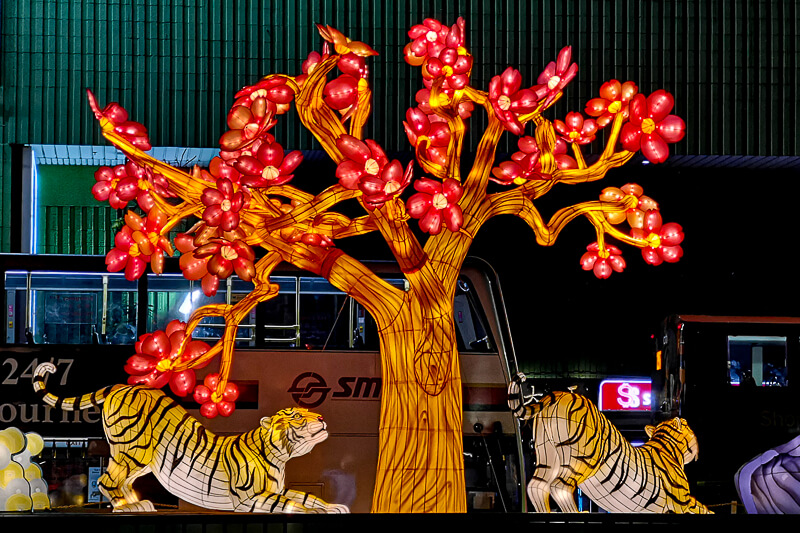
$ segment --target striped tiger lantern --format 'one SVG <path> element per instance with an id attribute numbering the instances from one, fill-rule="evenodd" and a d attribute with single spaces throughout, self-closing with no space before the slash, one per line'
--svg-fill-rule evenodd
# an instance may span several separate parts
<path id="1" fill-rule="evenodd" d="M 69 411 L 102 406 L 103 428 L 111 449 L 109 467 L 97 482 L 101 493 L 108 498 L 116 512 L 151 512 L 155 510 L 151 501 L 139 499 L 131 486 L 138 477 L 151 472 L 170 493 L 194 505 L 220 511 L 280 513 L 346 513 L 350 510 L 345 505 L 329 504 L 317 496 L 285 488 L 285 465 L 289 459 L 307 454 L 316 445 L 328 437 L 327 426 L 320 415 L 301 408 L 283 409 L 273 416 L 262 418 L 257 429 L 237 435 L 219 436 L 207 430 L 179 404 L 159 390 L 137 385 L 113 385 L 79 397 L 60 398 L 45 389 L 44 376 L 57 370 L 51 363 L 38 365 L 33 378 L 34 388 L 48 405 Z"/>
<path id="2" fill-rule="evenodd" d="M 574 493 L 578 488 L 600 507 L 608 512 L 627 513 L 683 513 L 710 514 L 708 508 L 691 496 L 684 465 L 697 458 L 698 450 L 697 438 L 684 419 L 676 418 L 645 428 L 649 440 L 640 447 L 633 447 L 588 398 L 571 392 L 551 392 L 527 405 L 522 399 L 520 382 L 514 379 L 509 386 L 509 406 L 517 417 L 523 420 L 531 420 L 536 458 L 536 465 L 527 488 L 528 495 L 537 512 L 550 512 L 550 497 L 554 500 L 562 512 L 578 512 Z"/>

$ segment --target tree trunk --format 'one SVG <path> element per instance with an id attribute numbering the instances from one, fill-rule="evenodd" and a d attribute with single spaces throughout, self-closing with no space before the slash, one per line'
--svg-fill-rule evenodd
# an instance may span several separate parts
<path id="1" fill-rule="evenodd" d="M 372 512 L 400 513 L 447 512 L 466 512 L 466 498 L 464 476 L 462 422 L 462 387 L 453 319 L 452 302 L 444 306 L 405 306 L 402 313 L 381 331 L 382 375 L 383 379 L 378 462 Z"/>

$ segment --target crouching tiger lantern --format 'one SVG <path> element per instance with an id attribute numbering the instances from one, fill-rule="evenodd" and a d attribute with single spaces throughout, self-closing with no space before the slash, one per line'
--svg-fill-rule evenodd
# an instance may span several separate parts
<path id="1" fill-rule="evenodd" d="M 461 377 L 453 318 L 453 300 L 458 274 L 475 234 L 489 220 L 500 215 L 515 215 L 527 223 L 539 245 L 551 246 L 567 223 L 581 216 L 595 228 L 596 238 L 580 259 L 580 265 L 602 279 L 625 268 L 622 252 L 608 238 L 642 249 L 643 260 L 655 265 L 680 259 L 683 231 L 676 223 L 663 223 L 658 204 L 636 184 L 605 188 L 598 198 L 559 209 L 546 220 L 534 203 L 557 185 L 599 181 L 609 169 L 623 165 L 638 151 L 655 164 L 667 158 L 668 144 L 683 138 L 684 121 L 672 114 L 673 96 L 660 89 L 645 97 L 634 83 L 609 80 L 586 106 L 587 117 L 577 111 L 552 122 L 543 116 L 578 72 L 566 46 L 528 88 L 519 71 L 511 67 L 493 77 L 486 91 L 469 85 L 474 59 L 467 49 L 466 22 L 460 18 L 451 27 L 430 18 L 410 29 L 405 61 L 421 68 L 423 86 L 405 116 L 404 127 L 423 175 L 414 176 L 415 165 L 388 159 L 378 140 L 365 138 L 363 129 L 371 110 L 368 59 L 378 52 L 329 26 L 317 25 L 323 40 L 322 52 L 312 51 L 295 74 L 272 74 L 238 92 L 227 118 L 228 130 L 219 138 L 220 151 L 207 168 L 177 169 L 145 153 L 152 147 L 146 129 L 115 102 L 102 108 L 90 92 L 89 101 L 105 137 L 128 157 L 128 164 L 97 170 L 94 197 L 120 209 L 134 204 L 106 259 L 108 268 L 135 280 L 149 265 L 156 274 L 162 271 L 164 256 L 180 251 L 180 268 L 187 279 L 200 281 L 205 294 L 214 295 L 220 281 L 234 274 L 254 285 L 251 293 L 233 305 L 210 305 L 196 310 L 186 323 L 175 322 L 140 339 L 128 364 L 129 382 L 169 388 L 178 395 L 194 394 L 205 416 L 227 416 L 235 407 L 238 390 L 229 382 L 237 325 L 260 302 L 273 298 L 279 290 L 269 276 L 282 261 L 319 275 L 363 305 L 379 324 L 383 379 L 378 468 L 372 508 L 373 512 L 462 512 L 466 510 L 462 447 Z M 279 118 L 289 118 L 291 109 L 338 166 L 329 186 L 320 192 L 303 191 L 298 174 L 304 156 L 298 151 L 287 151 L 271 132 Z M 405 291 L 389 285 L 357 259 L 336 246 L 338 240 L 369 234 L 380 234 L 409 282 Z M 460 162 L 468 120 L 480 107 L 488 118 L 470 169 L 462 173 Z M 203 317 L 224 317 L 224 335 L 213 347 L 192 339 L 192 333 Z M 518 150 L 507 161 L 496 158 L 496 147 L 506 130 L 519 137 Z M 219 370 L 198 385 L 193 370 L 219 357 Z M 606 144 L 596 157 L 584 157 L 583 151 L 604 127 Z M 197 219 L 192 228 L 170 239 L 170 231 L 186 218 Z M 359 217 L 337 209 L 347 201 L 363 208 Z"/>

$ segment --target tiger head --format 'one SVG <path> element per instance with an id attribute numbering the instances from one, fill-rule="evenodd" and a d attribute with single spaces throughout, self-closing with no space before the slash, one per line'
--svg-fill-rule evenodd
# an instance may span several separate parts
<path id="1" fill-rule="evenodd" d="M 698 458 L 698 444 L 696 435 L 689 426 L 685 419 L 679 418 L 675 418 L 662 422 L 655 427 L 650 425 L 646 426 L 645 430 L 649 438 L 661 442 L 671 449 L 676 449 L 683 457 L 683 464 L 685 465 Z"/>
<path id="2" fill-rule="evenodd" d="M 262 418 L 260 422 L 263 429 L 265 442 L 273 445 L 278 444 L 279 452 L 286 455 L 287 459 L 307 454 L 317 444 L 328 438 L 327 426 L 322 416 L 302 408 L 292 407 L 281 410 L 273 416 Z"/>

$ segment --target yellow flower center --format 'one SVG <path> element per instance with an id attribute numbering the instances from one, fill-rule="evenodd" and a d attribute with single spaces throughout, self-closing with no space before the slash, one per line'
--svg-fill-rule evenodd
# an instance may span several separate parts
<path id="1" fill-rule="evenodd" d="M 151 232 L 147 234 L 147 235 L 148 240 L 155 246 L 157 246 L 160 238 L 160 234 L 155 232 Z"/>
<path id="2" fill-rule="evenodd" d="M 378 163 L 375 159 L 370 158 L 365 162 L 364 167 L 364 171 L 368 174 L 372 175 L 376 175 L 380 172 L 380 167 Z"/>
<path id="3" fill-rule="evenodd" d="M 128 253 L 130 256 L 134 257 L 138 257 L 141 253 L 139 249 L 139 247 L 137 243 L 133 243 L 130 247 Z"/>
<path id="4" fill-rule="evenodd" d="M 262 177 L 268 180 L 272 180 L 276 178 L 280 175 L 280 171 L 275 167 L 270 165 L 265 167 L 262 172 Z"/>
<path id="5" fill-rule="evenodd" d="M 527 180 L 524 178 L 520 176 L 513 179 L 513 184 L 517 185 L 521 185 L 525 183 L 526 183 Z"/>
<path id="6" fill-rule="evenodd" d="M 573 131 L 569 133 L 569 138 L 574 140 L 575 139 L 579 138 L 581 136 L 580 132 L 574 131 Z"/>
<path id="7" fill-rule="evenodd" d="M 223 212 L 227 212 L 231 210 L 232 205 L 231 201 L 229 199 L 225 199 L 221 202 L 220 207 Z"/>
<path id="8" fill-rule="evenodd" d="M 641 125 L 642 131 L 646 134 L 650 134 L 654 131 L 656 126 L 654 121 L 650 118 L 647 118 L 642 121 L 642 127 Z"/>
<path id="9" fill-rule="evenodd" d="M 442 73 L 446 76 L 448 77 L 452 75 L 453 73 L 454 72 L 452 67 L 448 65 L 445 65 L 442 69 Z"/>
<path id="10" fill-rule="evenodd" d="M 432 30 L 426 34 L 426 40 L 432 43 L 436 41 L 438 37 L 438 33 Z"/>
<path id="11" fill-rule="evenodd" d="M 661 243 L 660 236 L 654 233 L 650 233 L 645 239 L 650 247 L 653 248 L 657 248 L 661 246 Z"/>
<path id="12" fill-rule="evenodd" d="M 561 80 L 562 79 L 558 76 L 553 76 L 548 80 L 547 85 L 550 90 L 554 90 L 560 82 Z"/>
<path id="13" fill-rule="evenodd" d="M 610 252 L 608 250 L 604 249 L 600 249 L 598 252 L 598 257 L 604 259 L 609 257 L 610 256 Z"/>
<path id="14" fill-rule="evenodd" d="M 445 93 L 441 92 L 435 99 L 433 94 L 431 95 L 430 100 L 431 105 L 437 105 L 441 106 L 448 105 L 450 101 L 450 99 Z"/>
<path id="15" fill-rule="evenodd" d="M 448 204 L 447 198 L 441 193 L 437 193 L 433 195 L 432 201 L 433 207 L 440 210 L 446 208 Z"/>
<path id="16" fill-rule="evenodd" d="M 394 193 L 400 189 L 400 183 L 399 183 L 395 181 L 388 181 L 384 187 L 384 192 L 388 195 L 394 194 Z"/>
<path id="17" fill-rule="evenodd" d="M 227 260 L 232 261 L 238 258 L 238 254 L 234 248 L 230 246 L 223 246 L 220 251 L 220 255 Z"/>
<path id="18" fill-rule="evenodd" d="M 614 114 L 618 113 L 621 109 L 623 104 L 619 101 L 614 101 L 609 105 L 608 110 L 609 112 Z"/>
<path id="19" fill-rule="evenodd" d="M 507 95 L 501 95 L 498 99 L 498 105 L 501 109 L 505 111 L 509 109 L 511 104 L 511 100 L 510 99 Z"/>
<path id="20" fill-rule="evenodd" d="M 158 362 L 156 366 L 156 370 L 160 372 L 165 372 L 171 369 L 172 363 L 172 361 L 168 359 L 163 359 Z"/>
<path id="21" fill-rule="evenodd" d="M 138 188 L 142 190 L 146 191 L 150 189 L 150 184 L 147 180 L 141 179 L 139 179 L 137 183 Z"/>

